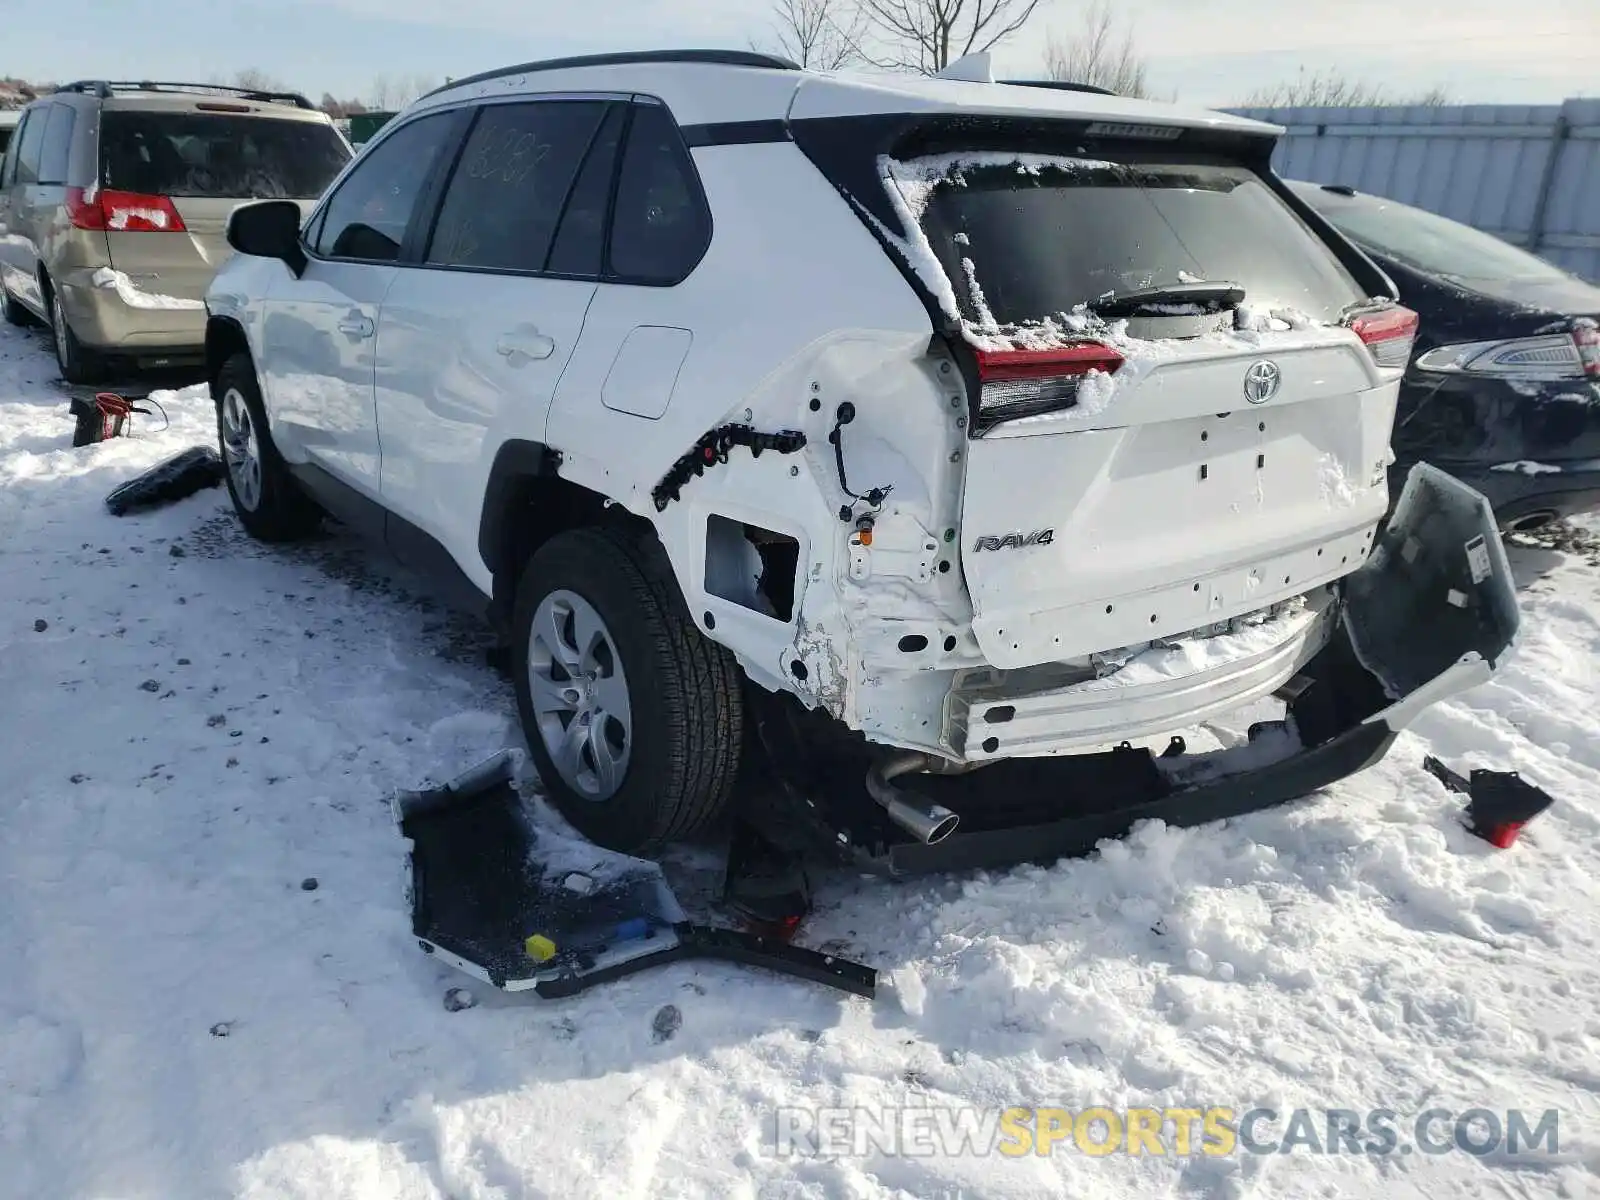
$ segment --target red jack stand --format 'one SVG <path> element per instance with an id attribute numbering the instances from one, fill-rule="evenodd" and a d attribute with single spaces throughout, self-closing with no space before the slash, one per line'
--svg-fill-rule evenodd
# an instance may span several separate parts
<path id="1" fill-rule="evenodd" d="M 1472 770 L 1469 778 L 1462 777 L 1432 755 L 1424 759 L 1423 766 L 1453 792 L 1468 796 L 1467 823 L 1470 832 L 1500 849 L 1510 849 L 1526 824 L 1552 806 L 1554 799 L 1542 789 L 1522 779 L 1517 773 L 1479 769 Z"/>

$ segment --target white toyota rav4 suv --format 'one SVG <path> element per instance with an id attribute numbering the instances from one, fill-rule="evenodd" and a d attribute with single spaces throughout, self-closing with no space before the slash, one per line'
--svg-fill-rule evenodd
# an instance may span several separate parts
<path id="1" fill-rule="evenodd" d="M 1517 610 L 1497 532 L 1481 496 L 1421 466 L 1392 514 L 1385 480 L 1396 393 L 1417 326 L 1385 275 L 1295 196 L 1269 169 L 1278 129 L 1235 117 L 1045 85 L 991 82 L 980 58 L 934 79 L 816 74 L 759 54 L 673 51 L 532 63 L 457 82 L 418 101 L 363 149 L 304 223 L 295 204 L 252 203 L 231 217 L 233 258 L 210 289 L 207 349 L 231 496 L 247 530 L 269 540 L 305 534 L 327 513 L 374 536 L 498 624 L 510 645 L 525 737 L 551 797 L 584 833 L 616 849 L 650 848 L 710 824 L 749 772 L 753 805 L 788 803 L 835 844 L 896 871 L 1004 862 L 1074 851 L 1144 815 L 1190 824 L 1299 796 L 1375 761 L 1422 706 L 1485 679 L 1516 630 Z M 1175 734 L 1250 704 L 1272 710 L 1238 745 L 1190 750 Z"/>

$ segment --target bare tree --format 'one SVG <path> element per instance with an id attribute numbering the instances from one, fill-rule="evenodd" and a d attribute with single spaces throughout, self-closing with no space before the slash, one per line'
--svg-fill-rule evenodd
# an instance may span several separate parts
<path id="1" fill-rule="evenodd" d="M 865 19 L 860 10 L 848 6 L 847 0 L 773 0 L 774 36 L 772 50 L 810 69 L 827 71 L 838 70 L 862 58 L 859 48 L 865 33 Z"/>
<path id="2" fill-rule="evenodd" d="M 934 74 L 966 55 L 988 51 L 1026 26 L 1042 0 L 857 0 L 865 31 L 887 46 L 883 58 L 863 53 L 862 57 L 876 66 Z"/>
<path id="3" fill-rule="evenodd" d="M 1382 86 L 1348 78 L 1332 71 L 1309 73 L 1302 67 L 1297 78 L 1253 91 L 1244 101 L 1245 107 L 1364 107 L 1394 105 L 1417 106 L 1438 106 L 1450 103 L 1450 97 L 1445 88 L 1435 87 L 1419 93 L 1393 94 Z"/>
<path id="4" fill-rule="evenodd" d="M 239 70 L 235 73 L 231 82 L 231 86 L 254 91 L 270 92 L 289 90 L 285 84 L 258 67 L 250 67 Z"/>
<path id="5" fill-rule="evenodd" d="M 367 107 L 375 112 L 398 111 L 437 86 L 437 80 L 427 75 L 418 73 L 407 76 L 380 75 L 374 81 L 367 99 Z"/>
<path id="6" fill-rule="evenodd" d="M 1051 33 L 1046 52 L 1047 71 L 1051 79 L 1103 87 L 1120 96 L 1150 98 L 1147 61 L 1137 52 L 1132 29 L 1120 29 L 1108 0 L 1094 0 L 1084 12 L 1081 26 L 1076 33 L 1060 37 Z"/>
<path id="7" fill-rule="evenodd" d="M 366 111 L 366 106 L 358 99 L 340 99 L 328 92 L 324 92 L 319 108 L 334 118 L 346 118 Z"/>

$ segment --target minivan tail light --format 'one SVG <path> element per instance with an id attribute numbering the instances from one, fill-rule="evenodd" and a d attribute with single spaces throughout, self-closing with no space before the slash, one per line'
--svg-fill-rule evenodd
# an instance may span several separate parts
<path id="1" fill-rule="evenodd" d="M 96 186 L 88 188 L 68 188 L 66 195 L 66 208 L 69 219 L 75 228 L 88 230 L 119 232 L 186 232 L 186 226 L 169 197 L 100 188 Z"/>
<path id="2" fill-rule="evenodd" d="M 1112 375 L 1124 364 L 1124 357 L 1112 347 L 1093 341 L 1044 350 L 976 350 L 981 391 L 974 431 L 978 435 L 1000 423 L 1075 407 L 1079 401 L 1079 391 L 1086 379 L 1094 374 Z"/>
<path id="3" fill-rule="evenodd" d="M 1408 365 L 1419 325 L 1418 313 L 1404 307 L 1396 305 L 1379 310 L 1360 314 L 1349 320 L 1348 325 L 1367 346 L 1375 362 L 1380 368 L 1403 369 Z"/>

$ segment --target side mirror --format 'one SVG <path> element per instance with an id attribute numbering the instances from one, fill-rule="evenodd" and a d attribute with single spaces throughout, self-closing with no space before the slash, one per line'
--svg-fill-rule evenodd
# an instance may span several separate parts
<path id="1" fill-rule="evenodd" d="M 275 258 L 284 262 L 298 278 L 308 262 L 300 244 L 301 210 L 297 203 L 285 200 L 269 200 L 241 205 L 230 214 L 227 226 L 227 240 L 230 246 L 239 253 L 257 257 Z"/>

